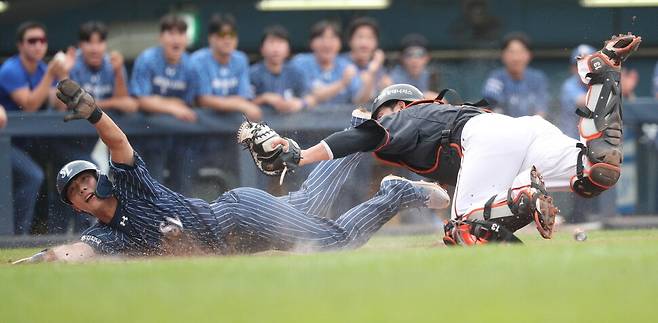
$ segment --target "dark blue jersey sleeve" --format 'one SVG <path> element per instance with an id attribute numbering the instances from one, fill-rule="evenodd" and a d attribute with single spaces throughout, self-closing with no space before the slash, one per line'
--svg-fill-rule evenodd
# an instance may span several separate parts
<path id="1" fill-rule="evenodd" d="M 114 187 L 115 193 L 128 200 L 141 199 L 152 201 L 161 195 L 163 191 L 162 185 L 155 180 L 150 174 L 142 158 L 136 152 L 134 155 L 134 166 L 110 162 L 110 178 Z"/>

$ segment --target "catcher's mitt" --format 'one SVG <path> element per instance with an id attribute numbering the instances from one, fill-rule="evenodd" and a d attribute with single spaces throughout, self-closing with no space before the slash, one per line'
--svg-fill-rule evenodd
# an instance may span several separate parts
<path id="1" fill-rule="evenodd" d="M 287 171 L 292 171 L 298 167 L 301 156 L 301 150 L 298 144 L 294 140 L 287 138 L 282 138 L 288 142 L 287 150 L 281 144 L 271 147 L 274 140 L 281 137 L 265 123 L 254 123 L 246 120 L 239 128 L 237 134 L 237 139 L 238 143 L 243 145 L 249 152 L 258 169 L 265 174 L 269 176 L 281 176 L 280 181 L 281 184 Z"/>

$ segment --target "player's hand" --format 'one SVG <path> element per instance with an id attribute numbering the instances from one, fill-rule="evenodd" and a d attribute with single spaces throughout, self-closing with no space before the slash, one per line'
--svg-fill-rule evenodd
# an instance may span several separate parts
<path id="1" fill-rule="evenodd" d="M 12 262 L 12 265 L 27 264 L 35 263 L 48 262 L 55 261 L 56 257 L 54 253 L 52 250 L 46 249 L 43 250 L 30 257 L 20 259 L 16 261 Z"/>
<path id="2" fill-rule="evenodd" d="M 0 105 L 0 128 L 4 128 L 6 126 L 8 118 L 7 117 L 5 109 Z"/>
<path id="3" fill-rule="evenodd" d="M 385 60 L 385 54 L 381 49 L 377 49 L 374 53 L 371 61 L 368 66 L 369 71 L 374 73 L 375 72 L 376 72 L 382 67 Z"/>
<path id="4" fill-rule="evenodd" d="M 58 81 L 56 95 L 59 100 L 66 104 L 69 111 L 72 111 L 64 117 L 64 122 L 77 119 L 86 119 L 93 124 L 97 122 L 102 117 L 102 111 L 97 106 L 93 97 L 83 89 L 75 82 L 69 79 L 66 79 L 59 82 Z"/>
<path id="5" fill-rule="evenodd" d="M 195 111 L 190 108 L 186 107 L 182 107 L 174 109 L 172 114 L 178 119 L 186 122 L 190 122 L 191 123 L 196 122 L 197 118 L 197 115 Z"/>
<path id="6" fill-rule="evenodd" d="M 342 78 L 341 80 L 342 84 L 346 87 L 351 83 L 353 78 L 355 77 L 357 73 L 357 69 L 356 68 L 353 64 L 350 64 L 343 72 Z"/>
<path id="7" fill-rule="evenodd" d="M 121 72 L 122 69 L 124 65 L 124 58 L 122 54 L 120 52 L 116 51 L 112 51 L 109 56 L 110 56 L 110 63 L 114 72 L 116 73 Z"/>

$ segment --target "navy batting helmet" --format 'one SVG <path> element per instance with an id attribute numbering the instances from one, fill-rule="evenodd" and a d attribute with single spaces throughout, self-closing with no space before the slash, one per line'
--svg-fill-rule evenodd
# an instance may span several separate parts
<path id="1" fill-rule="evenodd" d="M 94 171 L 97 180 L 100 174 L 100 171 L 96 165 L 88 161 L 82 160 L 76 160 L 69 163 L 62 167 L 57 176 L 57 180 L 56 185 L 58 192 L 62 201 L 68 204 L 72 204 L 71 203 L 67 196 L 66 192 L 69 185 L 74 178 L 83 172 L 88 171 Z"/>
<path id="2" fill-rule="evenodd" d="M 423 93 L 417 88 L 411 85 L 407 84 L 395 84 L 387 87 L 383 89 L 377 97 L 373 100 L 372 109 L 372 114 L 371 118 L 375 120 L 378 112 L 379 112 L 379 108 L 385 103 L 392 100 L 397 100 L 411 102 L 424 99 Z"/>

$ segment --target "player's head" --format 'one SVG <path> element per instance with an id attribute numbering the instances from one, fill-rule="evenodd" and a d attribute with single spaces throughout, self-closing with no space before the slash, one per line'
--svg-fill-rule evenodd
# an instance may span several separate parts
<path id="1" fill-rule="evenodd" d="M 327 20 L 323 20 L 314 24 L 311 29 L 310 38 L 310 47 L 317 59 L 322 62 L 333 61 L 341 50 L 341 29 L 339 24 L 335 22 Z"/>
<path id="2" fill-rule="evenodd" d="M 42 23 L 31 21 L 23 22 L 17 29 L 16 34 L 17 47 L 20 55 L 29 60 L 35 62 L 42 60 L 47 52 L 48 46 L 46 28 Z"/>
<path id="3" fill-rule="evenodd" d="M 372 108 L 372 119 L 378 119 L 385 115 L 398 111 L 407 104 L 411 102 L 424 99 L 424 97 L 421 91 L 417 88 L 408 84 L 394 84 L 383 89 L 373 101 Z"/>
<path id="4" fill-rule="evenodd" d="M 427 50 L 427 40 L 422 34 L 409 34 L 404 36 L 401 42 L 402 53 L 401 60 L 402 65 L 410 75 L 417 78 L 425 69 L 430 60 L 429 54 Z"/>
<path id="5" fill-rule="evenodd" d="M 58 174 L 56 185 L 59 194 L 62 201 L 72 206 L 77 210 L 83 211 L 89 213 L 93 213 L 93 210 L 97 208 L 100 202 L 99 199 L 103 199 L 109 197 L 112 191 L 112 186 L 107 176 L 102 175 L 100 171 L 95 164 L 84 160 L 76 160 L 64 165 Z"/>
<path id="6" fill-rule="evenodd" d="M 226 56 L 229 55 L 236 50 L 238 43 L 238 33 L 235 18 L 230 14 L 216 14 L 212 16 L 208 26 L 208 40 L 210 48 L 215 52 L 220 55 Z"/>
<path id="7" fill-rule="evenodd" d="M 283 63 L 290 53 L 289 36 L 287 30 L 283 27 L 279 25 L 268 26 L 264 31 L 261 43 L 261 54 L 266 61 L 277 64 L 283 64 Z"/>
<path id="8" fill-rule="evenodd" d="M 526 68 L 532 58 L 531 45 L 530 40 L 526 34 L 516 32 L 518 33 L 509 33 L 503 40 L 501 48 L 502 52 L 501 59 L 508 72 L 514 76 L 517 75 L 522 75 Z"/>
<path id="9" fill-rule="evenodd" d="M 92 67 L 101 67 L 107 47 L 106 38 L 107 38 L 108 30 L 107 26 L 103 23 L 98 21 L 90 21 L 80 25 L 79 36 L 79 47 L 85 63 Z"/>
<path id="10" fill-rule="evenodd" d="M 164 55 L 167 60 L 176 63 L 178 62 L 185 51 L 188 44 L 187 33 L 186 35 L 188 25 L 182 17 L 172 14 L 168 14 L 161 18 L 160 23 L 160 32 L 159 41 L 164 51 Z"/>
<path id="11" fill-rule="evenodd" d="M 375 19 L 368 17 L 359 17 L 351 21 L 351 22 L 347 29 L 347 41 L 353 56 L 358 59 L 370 60 L 372 58 L 373 54 L 378 47 L 379 35 L 379 29 L 377 21 Z"/>

